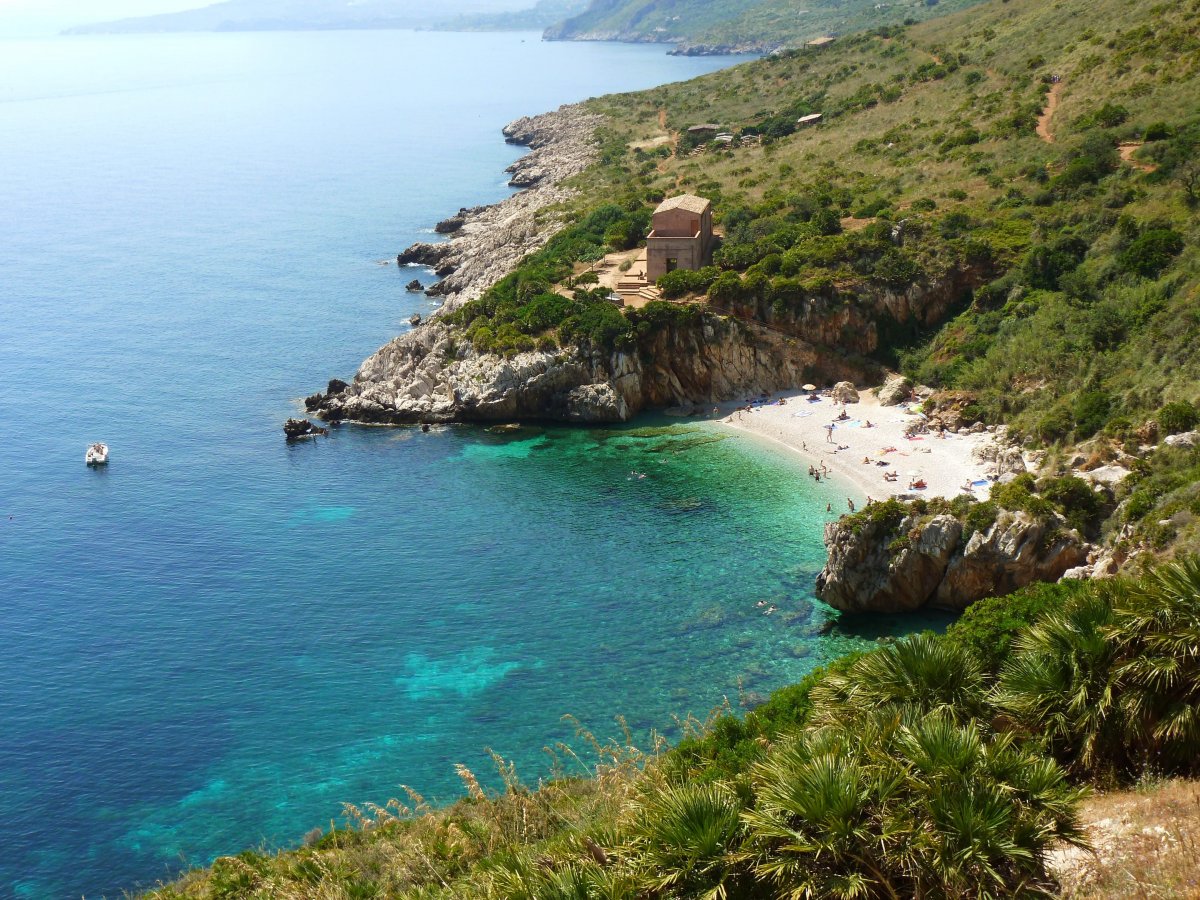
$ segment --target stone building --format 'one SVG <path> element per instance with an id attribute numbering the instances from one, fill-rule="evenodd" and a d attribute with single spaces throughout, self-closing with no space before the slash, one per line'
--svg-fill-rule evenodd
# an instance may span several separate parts
<path id="1" fill-rule="evenodd" d="M 712 213 L 710 200 L 686 194 L 664 200 L 654 212 L 651 231 L 647 239 L 646 280 L 652 284 L 661 276 L 676 269 L 696 270 L 708 264 L 712 248 Z"/>

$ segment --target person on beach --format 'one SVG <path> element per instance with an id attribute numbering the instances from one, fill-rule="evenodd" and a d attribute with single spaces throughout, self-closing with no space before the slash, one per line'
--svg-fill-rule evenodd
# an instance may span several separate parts
<path id="1" fill-rule="evenodd" d="M 834 425 L 830 424 L 825 426 L 825 428 L 827 435 L 827 442 L 832 443 L 833 441 L 833 437 Z"/>

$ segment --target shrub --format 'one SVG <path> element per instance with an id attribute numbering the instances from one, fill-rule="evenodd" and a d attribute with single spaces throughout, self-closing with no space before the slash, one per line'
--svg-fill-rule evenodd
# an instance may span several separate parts
<path id="1" fill-rule="evenodd" d="M 742 804 L 733 791 L 721 783 L 686 783 L 679 785 L 666 785 L 643 796 L 636 807 L 629 841 L 634 849 L 632 867 L 648 896 L 667 892 L 676 896 L 693 896 L 710 891 L 722 897 L 726 885 L 737 880 L 737 875 L 728 865 L 728 855 L 740 837 Z M 591 892 L 574 896 L 595 896 Z"/>
<path id="2" fill-rule="evenodd" d="M 1025 473 L 1007 484 L 998 484 L 991 490 L 991 501 L 1004 510 L 1025 512 L 1038 519 L 1046 519 L 1056 511 L 1050 501 L 1038 496 L 1034 492 L 1034 480 L 1032 475 Z"/>
<path id="3" fill-rule="evenodd" d="M 1077 529 L 1082 533 L 1094 535 L 1099 529 L 1103 515 L 1104 503 L 1100 496 L 1088 482 L 1075 476 L 1066 476 L 1046 479 L 1038 484 L 1038 494 L 1056 505 L 1070 526 Z"/>
<path id="4" fill-rule="evenodd" d="M 1072 414 L 1065 406 L 1059 405 L 1043 416 L 1036 424 L 1035 431 L 1038 437 L 1044 442 L 1055 442 L 1063 439 L 1069 434 L 1074 424 Z"/>
<path id="5" fill-rule="evenodd" d="M 756 803 L 743 814 L 748 838 L 734 860 L 753 867 L 756 875 L 772 887 L 771 897 L 1010 897 L 1013 885 L 1037 883 L 1045 878 L 1045 859 L 1054 841 L 1083 842 L 1074 808 L 1082 793 L 1070 787 L 1058 765 L 1019 748 L 1008 738 L 987 739 L 976 722 L 961 726 L 942 716 L 932 715 L 908 726 L 880 720 L 856 728 L 834 727 L 807 731 L 779 748 L 752 769 Z"/>
<path id="6" fill-rule="evenodd" d="M 1006 596 L 985 598 L 971 605 L 947 630 L 943 640 L 963 646 L 976 658 L 986 678 L 998 676 L 1002 663 L 1010 656 L 1010 648 L 1015 637 L 1048 613 L 1063 608 L 1088 587 L 1085 582 L 1067 580 L 1056 583 L 1035 583 Z"/>
<path id="7" fill-rule="evenodd" d="M 1116 594 L 1111 621 L 1102 627 L 1103 635 L 1113 644 L 1116 660 L 1112 678 L 1118 694 L 1127 745 L 1133 743 L 1133 759 L 1143 770 L 1150 768 L 1168 772 L 1194 772 L 1200 769 L 1200 649 L 1195 638 L 1200 632 L 1200 557 L 1193 557 L 1158 567 L 1139 581 L 1121 583 Z"/>
<path id="8" fill-rule="evenodd" d="M 709 297 L 715 302 L 723 304 L 735 303 L 742 298 L 742 280 L 736 272 L 727 271 L 721 273 L 709 287 Z"/>
<path id="9" fill-rule="evenodd" d="M 1145 141 L 1150 142 L 1161 141 L 1166 140 L 1172 136 L 1172 130 L 1166 122 L 1159 121 L 1150 124 L 1146 128 L 1143 136 Z"/>
<path id="10" fill-rule="evenodd" d="M 718 275 L 718 270 L 714 267 L 705 267 L 699 270 L 677 270 L 667 273 L 658 279 L 657 284 L 666 299 L 676 299 L 690 293 L 703 293 L 707 291 Z"/>
<path id="11" fill-rule="evenodd" d="M 1030 249 L 1022 263 L 1022 277 L 1026 284 L 1035 289 L 1058 290 L 1060 278 L 1078 267 L 1087 251 L 1087 244 L 1077 237 L 1061 237 L 1048 244 L 1036 246 Z"/>
<path id="12" fill-rule="evenodd" d="M 997 705 L 1015 719 L 1030 737 L 1044 744 L 1055 757 L 1078 770 L 1095 772 L 1108 764 L 1121 736 L 1114 718 L 1116 706 L 1108 684 L 1115 651 L 1099 630 L 1112 620 L 1112 608 L 1107 598 L 1092 590 L 1062 610 L 1051 613 L 1016 638 L 1014 657 L 1003 666 L 997 692 Z"/>
<path id="13" fill-rule="evenodd" d="M 1075 397 L 1072 408 L 1074 423 L 1075 439 L 1084 439 L 1090 437 L 1103 428 L 1112 407 L 1112 399 L 1106 391 L 1085 391 Z"/>
<path id="14" fill-rule="evenodd" d="M 1200 412 L 1195 405 L 1186 401 L 1176 401 L 1167 404 L 1158 411 L 1156 418 L 1162 432 L 1168 435 L 1189 431 L 1195 428 L 1200 422 Z"/>
<path id="15" fill-rule="evenodd" d="M 1089 117 L 1091 122 L 1104 128 L 1114 128 L 1124 123 L 1129 117 L 1129 111 L 1124 107 L 1107 101 Z"/>
<path id="16" fill-rule="evenodd" d="M 1184 244 L 1182 236 L 1174 230 L 1165 228 L 1149 229 L 1135 239 L 1118 257 L 1118 264 L 1124 271 L 1148 278 L 1157 277 L 1183 249 Z"/>
<path id="17" fill-rule="evenodd" d="M 911 257 L 896 249 L 889 249 L 875 263 L 872 271 L 873 277 L 885 284 L 894 287 L 904 287 L 913 283 L 921 274 L 920 266 Z"/>
<path id="18" fill-rule="evenodd" d="M 1200 770 L 1200 648 L 1195 639 L 1200 630 L 1200 556 L 1162 565 L 1139 580 L 1119 580 L 1094 586 L 1064 610 L 1048 615 L 1017 638 L 1015 655 L 1003 668 L 996 696 L 998 705 L 1030 736 L 1074 769 L 1095 775 L 1109 772 L 1131 778 L 1143 773 L 1187 774 Z"/>

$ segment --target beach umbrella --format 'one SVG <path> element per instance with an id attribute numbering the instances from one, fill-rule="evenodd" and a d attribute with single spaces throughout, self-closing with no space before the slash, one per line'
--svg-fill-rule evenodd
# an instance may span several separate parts
<path id="1" fill-rule="evenodd" d="M 812 391 L 816 390 L 816 386 L 812 384 L 806 384 L 802 386 L 802 390 L 808 391 Z"/>

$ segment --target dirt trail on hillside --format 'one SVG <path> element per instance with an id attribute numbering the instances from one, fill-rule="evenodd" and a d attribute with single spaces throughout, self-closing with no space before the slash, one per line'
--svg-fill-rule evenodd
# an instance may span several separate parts
<path id="1" fill-rule="evenodd" d="M 1058 105 L 1063 84 L 1061 81 L 1052 85 L 1047 97 L 1047 101 L 1042 113 L 1039 117 L 1036 128 L 1037 135 L 1047 143 L 1054 143 L 1054 138 L 1050 128 L 1051 120 Z"/>
<path id="2" fill-rule="evenodd" d="M 1141 142 L 1127 142 L 1119 145 L 1118 149 L 1120 157 L 1123 161 L 1134 168 L 1146 173 L 1151 173 L 1157 170 L 1157 166 L 1149 163 L 1142 162 L 1133 158 L 1136 151 L 1144 144 Z"/>

